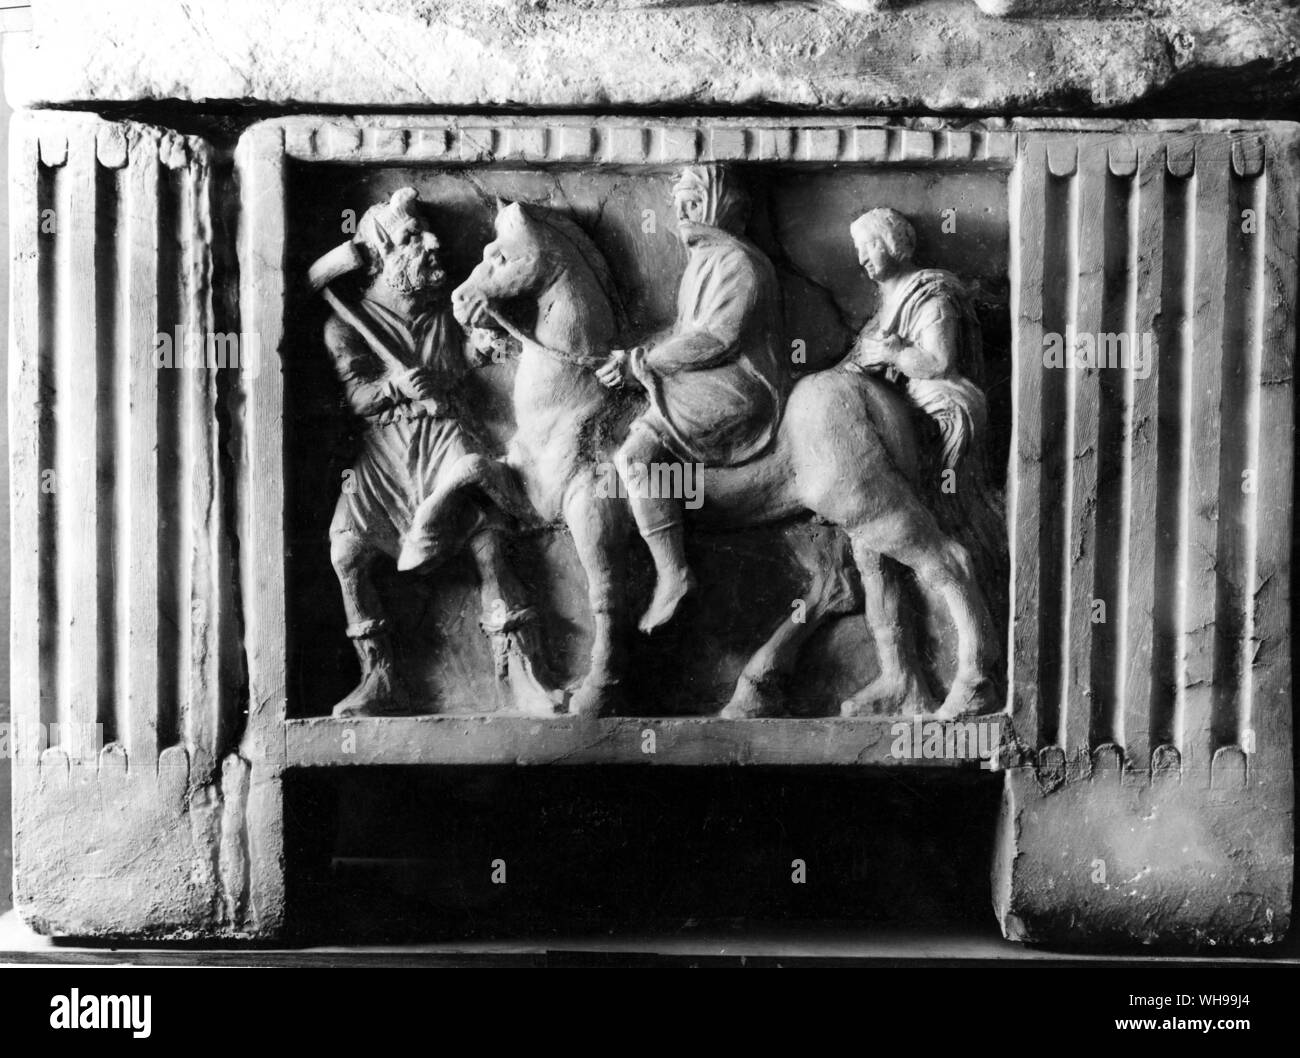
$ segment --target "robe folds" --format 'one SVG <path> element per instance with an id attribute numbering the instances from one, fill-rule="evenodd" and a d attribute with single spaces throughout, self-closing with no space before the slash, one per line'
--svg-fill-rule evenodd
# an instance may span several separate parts
<path id="1" fill-rule="evenodd" d="M 364 298 L 348 307 L 388 352 L 410 368 L 421 367 L 431 373 L 438 398 L 433 403 L 410 401 L 393 383 L 382 360 L 355 326 L 335 313 L 326 323 L 325 340 L 351 408 L 366 422 L 361 449 L 351 469 L 351 477 L 339 496 L 330 530 L 331 534 L 353 531 L 395 558 L 419 504 L 435 491 L 444 476 L 461 456 L 481 451 L 453 415 L 452 402 L 458 384 L 467 370 L 461 331 L 446 306 L 422 313 L 409 320 L 373 301 Z"/>
<path id="2" fill-rule="evenodd" d="M 650 395 L 651 407 L 643 418 L 675 455 L 684 460 L 718 466 L 743 464 L 763 454 L 774 439 L 789 386 L 788 372 L 782 370 L 778 351 L 781 296 L 773 267 L 764 254 L 745 239 L 703 224 L 691 226 L 685 238 L 690 257 L 679 288 L 676 322 L 670 334 L 647 352 L 638 377 Z"/>
<path id="3" fill-rule="evenodd" d="M 983 374 L 981 329 L 962 282 L 954 275 L 942 269 L 921 269 L 909 278 L 890 311 L 877 315 L 863 329 L 859 341 L 872 342 L 893 334 L 909 345 L 924 346 L 933 353 L 939 347 L 927 337 L 948 322 L 956 325 L 960 346 L 946 363 L 932 365 L 929 377 L 905 375 L 905 388 L 913 403 L 937 424 L 941 437 L 940 468 L 955 470 L 961 466 L 972 447 L 980 449 L 987 426 L 987 402 L 979 383 Z M 892 367 L 885 373 L 892 381 L 899 381 L 900 371 Z"/>

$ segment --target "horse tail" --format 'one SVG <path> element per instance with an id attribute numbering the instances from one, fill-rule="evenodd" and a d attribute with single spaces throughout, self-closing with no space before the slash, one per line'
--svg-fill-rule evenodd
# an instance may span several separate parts
<path id="1" fill-rule="evenodd" d="M 987 403 L 982 391 L 967 379 L 949 379 L 936 386 L 910 384 L 909 389 L 920 407 L 938 424 L 941 444 L 936 463 L 938 486 L 935 507 L 942 529 L 966 548 L 974 564 L 976 576 L 1000 628 L 1004 621 L 1008 604 L 1006 586 L 1009 563 L 1006 525 L 1001 511 L 1002 505 L 989 480 L 986 461 Z"/>

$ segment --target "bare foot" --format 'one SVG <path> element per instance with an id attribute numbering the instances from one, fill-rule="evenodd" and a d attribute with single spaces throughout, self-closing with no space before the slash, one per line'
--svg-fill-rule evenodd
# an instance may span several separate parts
<path id="1" fill-rule="evenodd" d="M 657 580 L 655 592 L 650 604 L 643 615 L 638 626 L 641 632 L 649 634 L 672 619 L 681 601 L 698 585 L 695 576 L 689 569 L 684 568 L 668 576 L 660 575 Z"/>

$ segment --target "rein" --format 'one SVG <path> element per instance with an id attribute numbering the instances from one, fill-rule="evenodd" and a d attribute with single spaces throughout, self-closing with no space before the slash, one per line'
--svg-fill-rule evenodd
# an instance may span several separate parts
<path id="1" fill-rule="evenodd" d="M 492 308 L 486 307 L 486 313 L 509 334 L 523 344 L 532 345 L 544 353 L 569 365 L 586 369 L 593 369 L 604 362 L 604 358 L 564 351 L 544 345 L 533 336 L 527 334 Z"/>

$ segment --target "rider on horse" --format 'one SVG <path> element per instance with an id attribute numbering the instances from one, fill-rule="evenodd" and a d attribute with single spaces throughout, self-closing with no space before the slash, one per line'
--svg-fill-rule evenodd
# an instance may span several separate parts
<path id="1" fill-rule="evenodd" d="M 964 284 L 954 273 L 938 268 L 922 268 L 915 263 L 916 234 L 911 222 L 896 210 L 882 206 L 859 216 L 849 228 L 862 265 L 881 292 L 878 311 L 862 330 L 844 362 L 847 369 L 881 374 L 904 391 L 912 405 L 930 419 L 937 434 L 934 466 L 929 468 L 936 509 L 945 530 L 967 543 L 985 584 L 997 585 L 1005 575 L 1005 534 L 987 470 L 986 436 L 988 428 L 987 402 L 982 386 L 983 360 L 980 324 Z"/>
<path id="2" fill-rule="evenodd" d="M 679 462 L 731 467 L 746 463 L 767 451 L 775 435 L 790 382 L 778 356 L 780 293 L 771 261 L 742 235 L 748 214 L 748 199 L 733 175 L 717 165 L 687 167 L 673 189 L 679 234 L 690 255 L 679 289 L 676 322 L 669 332 L 645 345 L 617 352 L 596 373 L 605 386 L 618 386 L 631 377 L 647 391 L 651 405 L 633 423 L 616 459 L 637 525 L 656 565 L 657 583 L 653 598 L 639 625 L 648 633 L 670 620 L 682 599 L 695 587 L 695 579 L 685 559 L 682 498 L 650 494 L 651 467 Z M 658 481 L 683 479 L 659 474 Z"/>

